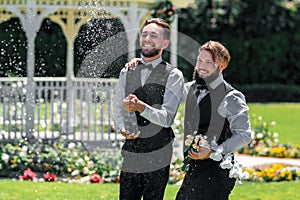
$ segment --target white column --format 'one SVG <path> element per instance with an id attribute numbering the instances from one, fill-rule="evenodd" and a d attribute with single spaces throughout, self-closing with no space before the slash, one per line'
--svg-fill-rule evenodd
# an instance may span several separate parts
<path id="1" fill-rule="evenodd" d="M 138 33 L 139 29 L 139 22 L 140 20 L 138 18 L 138 6 L 135 4 L 131 4 L 129 10 L 127 18 L 126 30 L 128 41 L 128 58 L 129 60 L 135 57 L 136 43 Z"/>
<path id="2" fill-rule="evenodd" d="M 37 15 L 36 3 L 31 1 L 27 3 L 26 10 L 25 14 L 21 13 L 20 8 L 16 5 L 8 6 L 7 9 L 15 14 L 19 17 L 23 27 L 24 27 L 24 31 L 27 37 L 28 42 L 27 57 L 27 71 L 26 106 L 26 136 L 29 140 L 33 136 L 34 130 L 34 118 L 35 96 L 35 84 L 33 79 L 35 70 L 35 40 L 37 33 L 39 30 L 44 17 L 56 10 L 53 8 L 46 8 L 41 14 Z"/>
<path id="3" fill-rule="evenodd" d="M 174 16 L 174 20 L 171 25 L 172 25 L 172 29 L 171 36 L 170 41 L 171 39 L 170 50 L 170 54 L 171 52 L 170 59 L 170 64 L 171 62 L 172 66 L 177 67 L 177 55 L 178 37 L 178 16 L 176 13 Z"/>

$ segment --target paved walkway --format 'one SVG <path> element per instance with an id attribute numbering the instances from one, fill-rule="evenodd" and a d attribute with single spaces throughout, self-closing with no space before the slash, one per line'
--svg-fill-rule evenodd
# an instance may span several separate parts
<path id="1" fill-rule="evenodd" d="M 257 156 L 253 156 L 241 154 L 236 154 L 235 159 L 237 159 L 239 163 L 243 165 L 243 167 L 249 167 L 262 165 L 276 163 L 280 164 L 284 164 L 294 166 L 299 166 L 300 168 L 300 157 L 299 159 L 283 158 L 267 157 Z M 175 159 L 179 157 L 183 157 L 182 147 L 183 143 L 179 138 L 175 138 L 174 145 L 174 150 L 173 159 Z"/>
<path id="2" fill-rule="evenodd" d="M 244 168 L 245 167 L 249 167 L 261 165 L 276 163 L 280 164 L 284 164 L 294 166 L 299 166 L 300 168 L 300 159 L 282 158 L 269 157 L 255 156 L 246 155 L 240 154 L 236 154 L 235 158 L 239 161 L 238 162 L 242 164 Z"/>

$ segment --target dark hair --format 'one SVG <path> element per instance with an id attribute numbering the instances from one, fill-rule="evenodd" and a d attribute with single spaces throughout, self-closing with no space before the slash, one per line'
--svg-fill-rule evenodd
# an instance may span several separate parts
<path id="1" fill-rule="evenodd" d="M 204 50 L 205 50 L 211 53 L 212 58 L 215 63 L 217 60 L 222 63 L 224 63 L 227 65 L 225 66 L 226 68 L 230 60 L 230 55 L 228 51 L 220 42 L 214 41 L 209 41 L 200 47 L 199 51 Z"/>
<path id="2" fill-rule="evenodd" d="M 164 20 L 160 18 L 150 18 L 152 19 L 147 19 L 142 26 L 140 31 L 142 32 L 143 28 L 148 25 L 152 23 L 154 23 L 163 28 L 164 30 L 164 38 L 168 40 L 170 39 L 170 28 L 171 28 L 169 24 Z"/>

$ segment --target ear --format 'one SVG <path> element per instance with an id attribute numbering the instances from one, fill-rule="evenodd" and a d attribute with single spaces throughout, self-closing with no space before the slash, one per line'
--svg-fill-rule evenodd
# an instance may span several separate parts
<path id="1" fill-rule="evenodd" d="M 224 62 L 220 64 L 219 69 L 221 72 L 225 69 L 227 65 L 226 64 L 225 62 Z"/>
<path id="2" fill-rule="evenodd" d="M 166 38 L 163 43 L 163 49 L 166 49 L 170 44 L 170 40 L 166 40 Z"/>

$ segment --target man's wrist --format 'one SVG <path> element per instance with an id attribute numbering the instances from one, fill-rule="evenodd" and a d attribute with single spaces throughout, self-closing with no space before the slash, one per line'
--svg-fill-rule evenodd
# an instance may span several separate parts
<path id="1" fill-rule="evenodd" d="M 141 113 L 145 110 L 146 104 L 143 102 L 139 100 L 138 100 L 136 104 L 136 110 L 140 113 Z"/>

